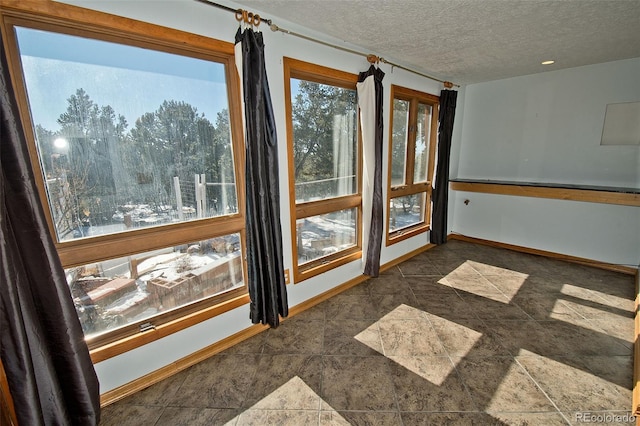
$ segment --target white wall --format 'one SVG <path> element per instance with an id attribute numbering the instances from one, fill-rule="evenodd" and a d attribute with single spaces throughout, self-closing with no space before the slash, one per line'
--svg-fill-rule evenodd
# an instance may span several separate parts
<path id="1" fill-rule="evenodd" d="M 264 24 L 259 27 L 264 33 L 267 71 L 275 113 L 278 135 L 282 209 L 281 207 L 285 261 L 285 268 L 292 268 L 292 255 L 289 210 L 286 141 L 286 121 L 284 103 L 284 81 L 282 58 L 286 56 L 353 73 L 366 70 L 369 65 L 365 58 L 280 33 L 273 33 Z M 129 352 L 96 364 L 102 393 L 106 392 L 160 368 L 250 326 L 248 307 L 244 306 L 195 326 Z M 200 34 L 232 43 L 238 25 L 233 14 L 195 1 L 94 1 L 68 0 L 64 2 Z M 295 285 L 288 286 L 290 308 L 360 275 L 360 260 Z M 403 71 L 381 65 L 386 74 L 383 82 L 385 91 L 384 122 L 389 123 L 390 85 L 395 84 L 437 95 L 441 89 L 440 84 Z M 385 263 L 425 245 L 428 241 L 428 234 L 423 234 L 389 247 L 383 247 L 381 261 Z M 323 36 L 256 10 L 251 10 L 269 18 L 281 27 L 318 38 Z M 388 134 L 385 129 L 383 159 L 388 158 Z M 383 176 L 387 176 L 387 164 L 384 160 Z M 343 42 L 323 38 L 335 44 Z M 228 1 L 224 4 L 239 8 Z M 386 182 L 383 186 L 386 195 Z"/>
<path id="2" fill-rule="evenodd" d="M 640 101 L 640 58 L 638 58 L 471 85 L 464 89 L 464 119 L 456 125 L 461 134 L 452 152 L 451 178 L 542 182 L 640 188 L 640 146 L 599 146 L 606 105 L 610 103 Z M 635 265 L 640 264 L 640 208 L 579 202 L 471 193 L 454 192 L 449 199 L 453 220 L 450 224 L 450 232 L 613 263 Z M 466 206 L 463 200 L 471 200 Z"/>
<path id="3" fill-rule="evenodd" d="M 575 256 L 610 263 L 637 267 L 640 263 L 640 207 L 623 206 L 551 199 L 521 197 L 452 191 L 450 203 L 455 205 L 452 232 L 463 235 Z M 469 200 L 469 204 L 464 204 L 464 200 Z"/>
<path id="4" fill-rule="evenodd" d="M 456 177 L 632 187 L 640 187 L 640 146 L 600 146 L 606 105 L 610 103 L 640 101 L 640 58 L 632 59 L 470 85 L 466 87 L 465 114 L 462 130 L 462 143 Z"/>

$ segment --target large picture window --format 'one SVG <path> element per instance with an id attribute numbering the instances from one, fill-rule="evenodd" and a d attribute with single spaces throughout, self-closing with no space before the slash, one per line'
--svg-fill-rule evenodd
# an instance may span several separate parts
<path id="1" fill-rule="evenodd" d="M 7 17 L 5 21 L 9 36 L 9 54 L 19 83 L 18 97 L 24 106 L 23 117 L 42 200 L 85 335 L 91 349 L 169 322 L 246 293 L 244 266 L 244 231 L 241 154 L 238 148 L 237 78 L 233 73 L 233 46 L 214 41 L 209 50 L 175 44 L 185 34 L 172 30 L 155 31 L 167 38 L 132 36 L 112 30 L 103 35 L 88 26 L 72 29 L 57 22 Z"/>
<path id="2" fill-rule="evenodd" d="M 387 241 L 388 245 L 425 231 L 429 229 L 430 217 L 431 178 L 433 174 L 435 149 L 436 142 L 438 97 L 398 86 L 392 86 L 392 99 L 390 135 L 389 182 L 388 228 Z"/>
<path id="3" fill-rule="evenodd" d="M 229 114 L 224 64 L 180 55 L 86 38 L 21 27 L 15 27 L 31 113 L 35 127 L 37 147 L 45 179 L 48 200 L 58 241 L 62 241 L 229 214 L 238 212 L 229 121 Z"/>
<path id="4" fill-rule="evenodd" d="M 358 128 L 356 89 L 357 76 L 285 57 L 284 63 L 290 178 L 290 192 L 293 196 L 291 211 L 295 219 L 292 231 L 295 263 L 293 279 L 297 282 L 357 258 L 361 255 L 361 231 L 360 142 Z"/>

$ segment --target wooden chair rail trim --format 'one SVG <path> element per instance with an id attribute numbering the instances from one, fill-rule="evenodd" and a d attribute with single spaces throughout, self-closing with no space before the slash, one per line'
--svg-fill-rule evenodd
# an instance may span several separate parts
<path id="1" fill-rule="evenodd" d="M 614 191 L 550 187 L 545 187 L 510 184 L 488 183 L 460 182 L 451 181 L 449 189 L 459 191 L 518 196 L 566 200 L 610 204 L 633 206 L 640 206 L 640 193 L 635 193 L 613 192 Z"/>

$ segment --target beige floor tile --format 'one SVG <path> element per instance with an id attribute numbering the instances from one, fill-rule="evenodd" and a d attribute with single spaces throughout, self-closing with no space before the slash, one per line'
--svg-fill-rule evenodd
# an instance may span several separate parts
<path id="1" fill-rule="evenodd" d="M 507 356 L 511 353 L 501 344 L 499 339 L 495 338 L 489 331 L 483 321 L 475 319 L 465 319 L 449 320 L 439 317 L 431 315 L 429 319 L 435 330 L 448 355 L 458 357 L 476 357 L 499 356 Z"/>
<path id="2" fill-rule="evenodd" d="M 476 411 L 476 407 L 449 358 L 445 357 L 413 356 L 397 356 L 392 358 L 391 368 L 399 409 L 403 411 Z"/>
<path id="3" fill-rule="evenodd" d="M 512 357 L 494 357 L 490 358 L 482 358 L 464 359 L 454 362 L 462 380 L 469 390 L 474 401 L 480 410 L 486 411 L 511 412 L 554 411 L 555 409 L 552 403 L 533 381 L 529 376 Z"/>
<path id="4" fill-rule="evenodd" d="M 385 356 L 414 356 L 418 355 L 439 356 L 447 355 L 434 329 L 426 318 L 416 319 L 398 320 L 392 319 L 388 320 L 384 318 L 377 322 L 380 332 L 380 337 Z"/>
<path id="5" fill-rule="evenodd" d="M 324 362 L 322 392 L 322 409 L 329 410 L 361 410 L 388 411 L 397 409 L 395 397 L 392 391 L 393 384 L 389 368 L 389 360 L 383 357 L 360 357 L 338 356 L 324 356 Z"/>
<path id="6" fill-rule="evenodd" d="M 347 319 L 343 320 L 331 320 L 326 322 L 324 333 L 324 354 L 329 355 L 346 355 L 361 356 L 382 355 L 383 351 L 378 327 L 377 323 L 370 320 L 356 320 Z"/>
<path id="7" fill-rule="evenodd" d="M 238 410 L 226 409 L 188 408 L 180 407 L 166 407 L 157 422 L 154 426 L 207 426 L 216 425 L 235 424 Z"/>
<path id="8" fill-rule="evenodd" d="M 397 266 L 401 272 L 403 276 L 430 275 L 437 275 L 441 274 L 440 270 L 430 261 L 423 258 L 412 258 Z"/>
<path id="9" fill-rule="evenodd" d="M 155 424 L 162 414 L 163 408 L 161 407 L 133 405 L 116 404 L 105 407 L 102 409 L 100 425 L 103 426 L 138 426 L 142 424 Z"/>
<path id="10" fill-rule="evenodd" d="M 257 410 L 253 409 L 244 411 L 237 419 L 236 426 L 259 426 L 268 425 L 289 426 L 312 425 L 317 425 L 319 420 L 318 411 L 294 410 Z"/>
<path id="11" fill-rule="evenodd" d="M 325 321 L 319 320 L 307 320 L 295 317 L 281 324 L 277 329 L 268 329 L 263 350 L 263 354 L 321 354 L 323 347 L 323 341 Z"/>
<path id="12" fill-rule="evenodd" d="M 188 375 L 170 402 L 170 406 L 213 408 L 240 408 L 255 374 L 259 355 L 221 354 L 212 357 L 188 370 Z"/>
<path id="13" fill-rule="evenodd" d="M 334 411 L 322 411 L 320 414 L 320 426 L 397 426 L 401 424 L 400 414 L 397 412 L 369 412 L 347 411 L 338 412 Z"/>
<path id="14" fill-rule="evenodd" d="M 320 399 L 319 395 L 322 377 L 322 357 L 318 355 L 262 355 L 259 360 L 257 366 L 257 371 L 248 390 L 243 404 L 243 408 L 264 409 L 296 409 L 301 410 L 320 409 Z"/>
<path id="15" fill-rule="evenodd" d="M 103 409 L 101 425 L 283 425 L 543 425 L 584 424 L 587 415 L 591 424 L 624 424 L 631 403 L 634 294 L 634 282 L 631 276 L 487 246 L 454 240 L 429 250 L 290 319 L 176 375 Z"/>
<path id="16" fill-rule="evenodd" d="M 630 406 L 631 394 L 630 390 L 626 391 L 604 379 L 599 377 L 585 366 L 579 365 L 580 360 L 559 358 L 553 359 L 532 354 L 515 358 L 554 402 L 561 411 L 583 411 L 622 410 Z"/>

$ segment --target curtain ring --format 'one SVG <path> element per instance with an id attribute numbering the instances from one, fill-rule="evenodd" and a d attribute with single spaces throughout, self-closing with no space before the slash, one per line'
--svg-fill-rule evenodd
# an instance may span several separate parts
<path id="1" fill-rule="evenodd" d="M 238 22 L 257 27 L 261 24 L 261 19 L 258 14 L 254 14 L 243 9 L 237 9 L 235 12 L 235 18 Z"/>

